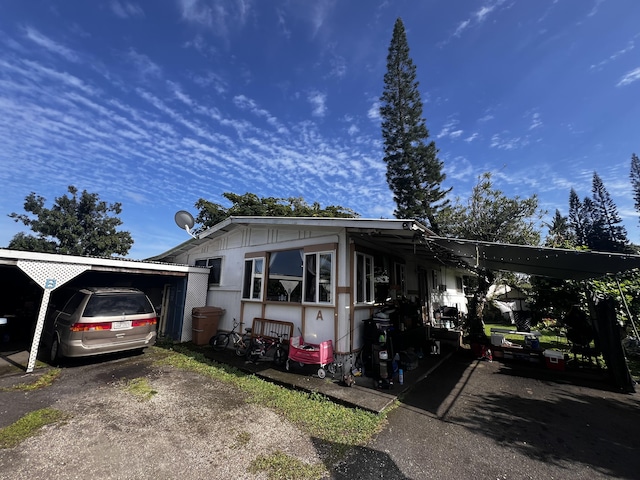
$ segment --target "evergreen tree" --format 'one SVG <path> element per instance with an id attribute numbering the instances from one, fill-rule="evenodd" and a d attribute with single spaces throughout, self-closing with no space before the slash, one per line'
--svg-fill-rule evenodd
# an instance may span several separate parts
<path id="1" fill-rule="evenodd" d="M 10 249 L 74 255 L 99 256 L 126 255 L 133 244 L 133 240 L 129 232 L 116 230 L 123 222 L 117 217 L 121 212 L 121 203 L 108 204 L 100 200 L 97 194 L 84 191 L 78 197 L 75 186 L 68 186 L 70 197 L 66 195 L 56 198 L 52 209 L 45 208 L 45 199 L 33 192 L 25 198 L 24 210 L 33 215 L 12 213 L 8 215 L 17 222 L 21 222 L 37 234 L 36 236 L 19 233 L 13 237 L 9 244 Z M 117 215 L 112 217 L 111 212 Z"/>
<path id="2" fill-rule="evenodd" d="M 569 200 L 569 208 L 568 223 L 574 238 L 576 247 L 587 246 L 587 240 L 588 232 L 590 229 L 590 219 L 588 213 L 583 203 L 580 199 L 576 191 L 572 188 L 570 191 Z"/>
<path id="3" fill-rule="evenodd" d="M 633 152 L 631 159 L 631 163 L 630 178 L 632 186 L 634 202 L 634 205 L 637 212 L 640 213 L 640 160 L 637 155 Z"/>
<path id="4" fill-rule="evenodd" d="M 592 185 L 592 195 L 593 199 L 591 215 L 593 219 L 594 231 L 592 232 L 593 238 L 589 246 L 595 250 L 615 252 L 624 252 L 628 250 L 629 242 L 627 236 L 626 228 L 622 224 L 622 220 L 618 213 L 616 206 L 605 187 L 603 182 L 596 172 L 594 171 Z"/>
<path id="5" fill-rule="evenodd" d="M 574 236 L 569 225 L 569 220 L 567 216 L 563 216 L 557 208 L 555 214 L 549 227 L 548 235 L 545 241 L 545 246 L 556 248 L 572 248 L 575 244 Z"/>
<path id="6" fill-rule="evenodd" d="M 416 68 L 410 56 L 404 25 L 399 17 L 395 23 L 387 57 L 387 70 L 384 76 L 384 89 L 381 98 L 380 112 L 382 119 L 381 127 L 384 144 L 384 159 L 387 164 L 387 182 L 393 193 L 397 208 L 394 213 L 397 218 L 410 218 L 419 220 L 428 225 L 434 232 L 439 233 L 439 227 L 436 219 L 438 211 L 447 205 L 446 195 L 450 190 L 442 190 L 441 185 L 445 178 L 443 164 L 437 157 L 438 151 L 433 141 L 427 142 L 429 134 L 423 114 L 423 106 L 416 78 Z"/>

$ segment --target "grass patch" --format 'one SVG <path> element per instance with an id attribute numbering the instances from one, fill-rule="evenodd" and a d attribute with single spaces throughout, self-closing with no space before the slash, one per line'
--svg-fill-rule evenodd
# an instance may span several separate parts
<path id="1" fill-rule="evenodd" d="M 127 392 L 128 392 L 136 397 L 141 401 L 146 401 L 152 398 L 158 392 L 152 388 L 147 378 L 142 377 L 140 378 L 136 378 L 128 381 L 125 388 Z"/>
<path id="2" fill-rule="evenodd" d="M 251 439 L 251 434 L 243 431 L 244 432 L 239 432 L 236 436 L 234 445 L 236 448 L 240 448 L 248 444 Z"/>
<path id="3" fill-rule="evenodd" d="M 270 455 L 262 455 L 253 460 L 249 467 L 249 472 L 256 474 L 261 472 L 265 472 L 269 480 L 311 480 L 321 478 L 326 472 L 324 465 L 308 465 L 280 451 L 277 451 Z"/>
<path id="4" fill-rule="evenodd" d="M 26 391 L 30 391 L 50 386 L 60 375 L 61 369 L 55 368 L 46 372 L 42 375 L 37 378 L 34 382 L 21 383 L 8 387 L 3 387 L 0 391 L 9 391 L 13 390 Z"/>
<path id="5" fill-rule="evenodd" d="M 27 414 L 14 423 L 4 428 L 0 429 L 0 448 L 13 448 L 26 439 L 36 435 L 41 428 L 47 425 L 63 421 L 67 419 L 68 415 L 62 411 L 51 408 L 44 408 Z"/>
<path id="6" fill-rule="evenodd" d="M 541 349 L 553 349 L 565 351 L 570 350 L 565 337 L 561 335 L 557 328 L 551 327 L 547 328 L 547 327 L 542 328 L 542 324 L 531 328 L 541 333 L 541 337 L 538 337 Z M 516 329 L 515 325 L 510 325 L 495 323 L 485 323 L 485 334 L 490 338 L 492 328 L 503 328 L 501 329 L 511 328 Z M 521 335 L 505 334 L 505 339 L 515 344 L 518 344 L 524 347 L 524 336 Z"/>
<path id="7" fill-rule="evenodd" d="M 256 404 L 270 408 L 314 438 L 320 439 L 331 446 L 329 454 L 333 458 L 339 458 L 352 446 L 365 444 L 383 427 L 388 412 L 377 414 L 359 409 L 345 407 L 337 404 L 321 394 L 290 390 L 245 373 L 233 367 L 215 362 L 207 358 L 201 353 L 192 350 L 186 345 L 174 344 L 169 355 L 157 362 L 166 363 L 178 368 L 196 372 L 214 379 L 232 384 L 247 394 L 247 401 Z"/>

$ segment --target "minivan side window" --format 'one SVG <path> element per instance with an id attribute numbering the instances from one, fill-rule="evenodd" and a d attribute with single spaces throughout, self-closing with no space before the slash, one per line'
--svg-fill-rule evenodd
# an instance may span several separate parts
<path id="1" fill-rule="evenodd" d="M 85 294 L 78 292 L 76 292 L 69 300 L 66 304 L 62 310 L 63 313 L 69 315 L 73 314 L 77 309 L 84 298 Z"/>

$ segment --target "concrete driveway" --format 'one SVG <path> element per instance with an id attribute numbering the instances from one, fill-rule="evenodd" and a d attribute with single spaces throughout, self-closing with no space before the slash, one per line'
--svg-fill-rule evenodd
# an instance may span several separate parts
<path id="1" fill-rule="evenodd" d="M 572 383 L 558 382 L 558 377 L 541 370 L 518 365 L 473 360 L 463 355 L 457 355 L 413 389 L 390 415 L 388 427 L 366 448 L 356 448 L 334 472 L 335 479 L 493 479 L 557 479 L 640 478 L 640 395 L 618 393 L 606 390 L 603 384 L 588 381 L 589 375 L 573 379 Z"/>
<path id="2" fill-rule="evenodd" d="M 0 450 L 0 477 L 13 479 L 68 478 L 137 479 L 265 478 L 247 472 L 248 459 L 278 449 L 309 464 L 322 462 L 321 447 L 313 439 L 266 408 L 244 403 L 242 393 L 227 385 L 195 374 L 155 364 L 153 350 L 142 355 L 111 357 L 98 361 L 78 362 L 62 370 L 60 378 L 50 387 L 29 392 L 0 390 L 0 427 L 7 426 L 29 411 L 48 406 L 70 413 L 68 423 L 44 428 L 41 434 L 11 449 Z M 531 378 L 535 371 L 511 368 L 499 362 L 487 363 L 456 354 L 403 397 L 400 406 L 389 414 L 388 425 L 369 445 L 354 448 L 342 462 L 331 468 L 331 479 L 497 479 L 554 478 L 558 479 L 639 478 L 640 424 L 640 399 L 638 394 L 626 395 L 592 387 L 554 381 L 553 377 Z M 124 389 L 128 380 L 145 377 L 157 392 L 149 401 L 141 402 Z M 19 373 L 0 377 L 0 389 L 24 380 Z"/>

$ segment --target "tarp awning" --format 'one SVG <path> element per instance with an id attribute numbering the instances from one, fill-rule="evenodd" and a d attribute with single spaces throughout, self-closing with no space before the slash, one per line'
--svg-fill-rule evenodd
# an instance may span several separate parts
<path id="1" fill-rule="evenodd" d="M 578 280 L 601 277 L 640 268 L 640 255 L 636 255 L 562 249 L 465 240 L 439 237 L 428 237 L 427 242 L 434 243 L 443 254 L 447 254 L 473 268 L 484 268 L 490 270 L 509 271 L 555 278 Z"/>

